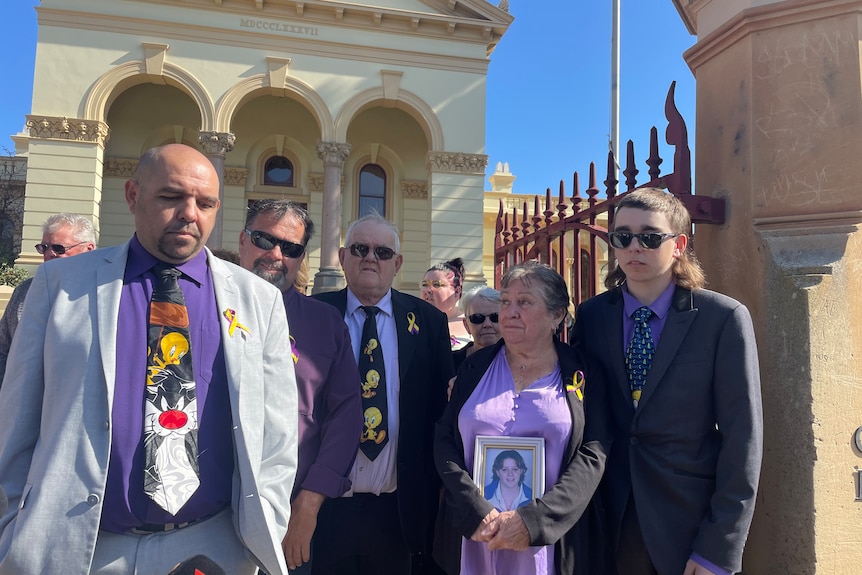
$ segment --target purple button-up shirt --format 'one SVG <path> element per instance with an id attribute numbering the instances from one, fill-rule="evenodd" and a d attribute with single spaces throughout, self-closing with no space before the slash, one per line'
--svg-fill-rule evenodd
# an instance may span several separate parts
<path id="1" fill-rule="evenodd" d="M 653 314 L 648 323 L 650 328 L 653 343 L 656 349 L 671 305 L 676 285 L 672 281 L 662 293 L 649 307 Z M 643 306 L 628 290 L 626 284 L 623 284 L 621 290 L 623 294 L 624 302 L 623 325 L 623 351 L 627 349 L 634 333 L 634 321 L 632 316 L 636 310 Z"/>
<path id="2" fill-rule="evenodd" d="M 362 425 L 359 373 L 353 354 L 349 332 L 339 311 L 332 305 L 304 296 L 291 287 L 283 295 L 290 329 L 292 349 L 295 365 L 299 404 L 299 453 L 294 495 L 301 487 L 336 499 L 349 489 L 352 484 L 348 478 L 357 452 Z"/>
<path id="3" fill-rule="evenodd" d="M 124 532 L 143 524 L 183 523 L 211 515 L 230 505 L 234 464 L 231 411 L 224 354 L 220 333 L 220 325 L 211 274 L 203 251 L 191 260 L 177 267 L 183 274 L 179 280 L 186 302 L 190 323 L 189 328 L 198 406 L 198 460 L 201 486 L 175 516 L 155 504 L 144 492 L 143 423 L 147 346 L 148 309 L 155 279 L 152 267 L 160 261 L 145 250 L 135 236 L 131 241 L 122 287 L 117 328 L 117 354 L 112 413 L 112 440 L 101 528 L 113 532 Z"/>

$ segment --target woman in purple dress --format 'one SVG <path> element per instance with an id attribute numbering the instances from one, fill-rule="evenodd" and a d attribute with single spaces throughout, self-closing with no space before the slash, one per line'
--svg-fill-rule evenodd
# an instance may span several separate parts
<path id="1" fill-rule="evenodd" d="M 554 337 L 566 314 L 569 299 L 564 279 L 547 265 L 531 261 L 511 268 L 502 278 L 500 324 L 504 339 L 469 356 L 459 370 L 449 404 L 437 427 L 435 441 L 435 464 L 444 484 L 448 518 L 452 528 L 462 535 L 460 575 L 591 575 L 603 569 L 586 550 L 602 547 L 594 540 L 587 543 L 587 538 L 596 535 L 579 520 L 588 508 L 601 478 L 610 441 L 608 420 L 605 414 L 604 385 L 600 375 L 590 370 L 580 354 Z M 476 436 L 543 437 L 545 447 L 544 494 L 513 510 L 500 512 L 481 493 L 473 478 L 475 442 Z M 449 556 L 447 571 L 454 575 L 453 562 Z"/>

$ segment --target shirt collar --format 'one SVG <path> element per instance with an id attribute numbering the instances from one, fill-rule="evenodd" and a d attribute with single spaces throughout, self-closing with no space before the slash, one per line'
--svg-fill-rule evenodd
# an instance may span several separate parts
<path id="1" fill-rule="evenodd" d="M 647 306 L 658 318 L 663 319 L 665 318 L 671 306 L 676 285 L 674 282 L 670 282 L 666 289 L 662 293 L 651 305 Z M 624 312 L 626 317 L 631 317 L 637 309 L 644 307 L 629 291 L 625 282 L 621 288 L 624 301 Z"/>
<path id="2" fill-rule="evenodd" d="M 364 306 L 363 305 L 349 288 L 347 290 L 347 295 L 346 316 L 352 316 L 357 310 L 357 309 Z M 391 317 L 393 316 L 391 293 L 391 289 L 374 305 L 377 307 L 385 314 Z"/>
<path id="3" fill-rule="evenodd" d="M 142 245 L 135 234 L 131 240 L 124 277 L 127 281 L 135 278 L 147 272 L 161 261 L 147 251 Z M 201 285 L 205 282 L 208 272 L 207 255 L 203 248 L 197 255 L 187 262 L 174 266 L 187 277 Z"/>

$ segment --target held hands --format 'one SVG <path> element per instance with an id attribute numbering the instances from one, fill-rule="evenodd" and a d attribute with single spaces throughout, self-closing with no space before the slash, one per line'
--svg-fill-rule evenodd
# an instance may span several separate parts
<path id="1" fill-rule="evenodd" d="M 488 542 L 496 532 L 496 529 L 494 532 L 486 534 L 491 523 L 500 513 L 497 509 L 492 509 L 482 521 L 474 533 L 471 537 L 471 540 L 479 542 Z"/>
<path id="2" fill-rule="evenodd" d="M 526 549 L 530 544 L 530 536 L 522 517 L 515 511 L 505 511 L 491 518 L 486 528 L 480 532 L 480 540 L 487 541 L 489 550 L 508 549 L 518 551 Z"/>
<path id="3" fill-rule="evenodd" d="M 291 514 L 286 535 L 282 543 L 282 547 L 286 562 L 290 569 L 294 569 L 310 560 L 310 544 L 312 536 L 316 528 L 318 512 L 325 498 L 322 494 L 302 489 L 291 504 Z"/>
<path id="4" fill-rule="evenodd" d="M 689 559 L 687 562 L 683 575 L 716 575 L 714 572 L 703 566 L 693 560 Z"/>

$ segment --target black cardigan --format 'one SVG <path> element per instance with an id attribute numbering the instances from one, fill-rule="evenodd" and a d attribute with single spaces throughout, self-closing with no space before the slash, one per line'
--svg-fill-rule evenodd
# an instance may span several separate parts
<path id="1" fill-rule="evenodd" d="M 517 509 L 529 532 L 531 546 L 553 545 L 557 574 L 591 574 L 604 572 L 606 547 L 604 521 L 598 497 L 593 497 L 604 470 L 606 457 L 611 445 L 611 435 L 605 397 L 605 384 L 599 369 L 589 365 L 576 350 L 554 340 L 564 385 L 571 385 L 578 369 L 585 374 L 582 401 L 576 391 L 567 391 L 566 396 L 572 417 L 572 430 L 557 483 L 541 497 Z M 470 537 L 493 507 L 479 492 L 465 466 L 463 442 L 457 427 L 458 414 L 504 343 L 501 339 L 497 344 L 478 351 L 469 356 L 459 370 L 450 401 L 435 429 L 434 460 L 444 485 L 446 507 L 441 515 L 446 518 L 448 530 L 454 530 L 461 536 Z M 461 546 L 437 540 L 435 544 L 441 547 L 434 552 L 442 564 L 455 565 L 459 560 L 451 554 Z M 578 521 L 589 508 L 589 521 Z M 446 530 L 437 530 L 438 535 Z"/>

